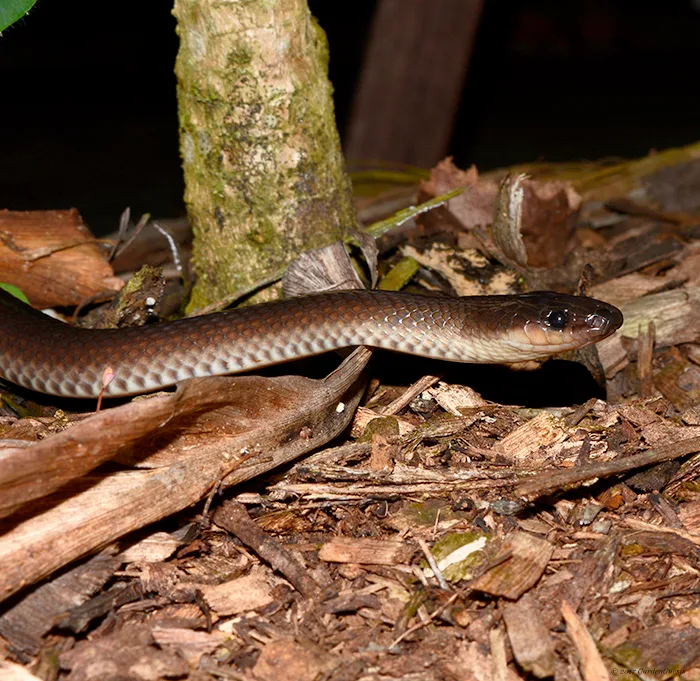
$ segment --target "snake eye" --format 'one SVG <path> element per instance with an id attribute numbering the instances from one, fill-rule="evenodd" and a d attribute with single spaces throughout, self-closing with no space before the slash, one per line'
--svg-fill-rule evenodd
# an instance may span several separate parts
<path id="1" fill-rule="evenodd" d="M 545 325 L 555 330 L 562 330 L 567 326 L 568 320 L 568 313 L 566 309 L 551 309 L 544 314 L 543 321 Z"/>

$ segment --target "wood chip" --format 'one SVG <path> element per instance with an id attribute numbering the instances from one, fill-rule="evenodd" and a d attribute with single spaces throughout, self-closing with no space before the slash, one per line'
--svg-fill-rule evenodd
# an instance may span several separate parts
<path id="1" fill-rule="evenodd" d="M 517 465 L 525 465 L 532 470 L 544 465 L 547 459 L 546 446 L 551 444 L 564 442 L 570 436 L 570 431 L 566 426 L 564 420 L 543 411 L 535 417 L 513 431 L 503 438 L 494 449 L 498 450 L 505 458 Z"/>
<path id="2" fill-rule="evenodd" d="M 339 662 L 337 658 L 327 653 L 320 647 L 309 643 L 303 645 L 291 640 L 279 640 L 266 644 L 253 670 L 253 676 L 261 681 L 278 681 L 283 678 L 298 681 L 314 681 L 322 676 L 329 675 Z"/>
<path id="3" fill-rule="evenodd" d="M 441 381 L 437 386 L 428 389 L 427 391 L 445 411 L 456 416 L 462 416 L 464 410 L 483 407 L 489 404 L 479 393 L 467 386 L 453 385 Z"/>
<path id="4" fill-rule="evenodd" d="M 497 565 L 472 582 L 472 587 L 477 590 L 494 595 L 500 595 L 510 599 L 517 599 L 526 591 L 536 584 L 542 575 L 552 555 L 553 547 L 548 541 L 523 532 L 516 531 L 509 534 L 505 537 L 498 551 L 492 560 Z"/>
<path id="5" fill-rule="evenodd" d="M 329 562 L 386 565 L 394 565 L 407 563 L 415 551 L 415 547 L 401 541 L 338 537 L 323 545 L 319 552 L 319 559 Z"/>
<path id="6" fill-rule="evenodd" d="M 221 617 L 260 609 L 274 602 L 273 587 L 270 583 L 270 577 L 261 570 L 214 586 L 202 586 L 201 590 L 209 606 Z"/>

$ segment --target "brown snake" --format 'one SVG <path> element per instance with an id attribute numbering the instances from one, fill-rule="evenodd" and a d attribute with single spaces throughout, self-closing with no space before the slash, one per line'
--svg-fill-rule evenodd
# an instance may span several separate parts
<path id="1" fill-rule="evenodd" d="M 157 390 L 191 377 L 232 374 L 352 346 L 365 345 L 449 361 L 477 363 L 514 363 L 541 358 L 599 341 L 614 332 L 623 322 L 618 308 L 590 298 L 543 292 L 509 296 L 486 296 L 454 298 L 374 291 L 347 291 L 310 296 L 225 311 L 221 313 L 134 328 L 99 330 L 78 328 L 53 320 L 0 290 L 0 377 L 38 392 L 71 397 L 97 397 L 103 387 L 105 369 L 113 371 L 114 377 L 104 390 L 105 396 L 124 396 Z"/>

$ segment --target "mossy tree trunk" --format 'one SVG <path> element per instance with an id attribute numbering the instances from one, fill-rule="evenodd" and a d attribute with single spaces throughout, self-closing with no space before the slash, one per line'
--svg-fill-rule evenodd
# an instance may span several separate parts
<path id="1" fill-rule="evenodd" d="M 300 251 L 332 242 L 357 223 L 349 183 L 346 174 L 334 117 L 331 86 L 327 78 L 328 48 L 324 33 L 310 14 L 306 0 L 176 0 L 174 9 L 181 43 L 176 64 L 182 154 L 188 212 L 194 231 L 194 264 L 197 280 L 190 305 L 196 308 L 255 283 L 291 260 Z"/>

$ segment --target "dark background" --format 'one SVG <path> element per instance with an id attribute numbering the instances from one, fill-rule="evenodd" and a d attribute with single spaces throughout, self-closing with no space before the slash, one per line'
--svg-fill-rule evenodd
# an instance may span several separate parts
<path id="1" fill-rule="evenodd" d="M 21 209 L 78 208 L 89 225 L 100 234 L 115 229 L 124 206 L 159 217 L 174 217 L 184 213 L 178 150 L 174 68 L 177 45 L 171 0 L 126 0 L 110 7 L 88 0 L 63 1 L 39 0 L 30 14 L 0 36 L 0 77 L 2 81 L 0 173 L 0 208 Z M 689 0 L 567 0 L 487 0 L 450 148 L 459 167 L 475 163 L 481 170 L 532 160 L 554 161 L 643 156 L 651 149 L 687 144 L 700 138 L 700 3 Z M 337 2 L 310 0 L 311 8 L 328 34 L 339 130 L 344 131 L 375 3 L 369 0 Z"/>

